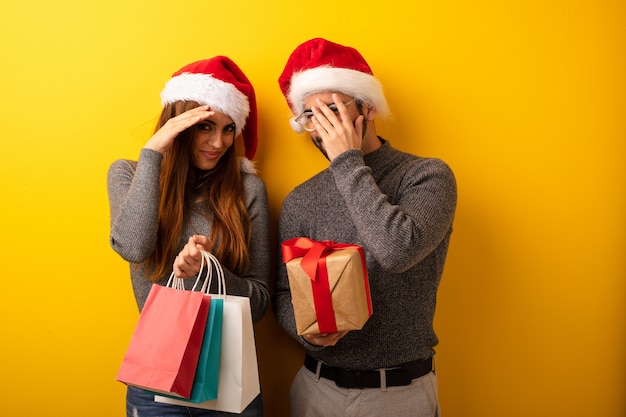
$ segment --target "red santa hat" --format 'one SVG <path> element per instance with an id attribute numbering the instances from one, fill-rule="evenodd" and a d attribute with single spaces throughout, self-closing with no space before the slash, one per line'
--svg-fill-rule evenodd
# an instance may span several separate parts
<path id="1" fill-rule="evenodd" d="M 280 88 L 295 117 L 304 111 L 304 101 L 311 94 L 323 92 L 340 92 L 363 102 L 376 110 L 378 115 L 385 116 L 389 114 L 389 109 L 380 82 L 374 77 L 371 69 L 363 57 L 356 49 L 331 42 L 321 38 L 315 38 L 301 44 L 292 52 L 284 69 L 278 80 Z M 301 132 L 302 128 L 292 117 L 291 125 L 295 132 Z"/>
<path id="2" fill-rule="evenodd" d="M 251 83 L 239 67 L 229 58 L 222 56 L 217 56 L 210 59 L 197 61 L 185 66 L 173 74 L 171 79 L 167 82 L 160 95 L 163 106 L 178 101 L 193 101 L 203 105 L 209 105 L 212 109 L 222 112 L 231 118 L 235 124 L 237 137 L 242 131 L 246 158 L 253 159 L 257 146 L 257 111 L 255 93 Z"/>

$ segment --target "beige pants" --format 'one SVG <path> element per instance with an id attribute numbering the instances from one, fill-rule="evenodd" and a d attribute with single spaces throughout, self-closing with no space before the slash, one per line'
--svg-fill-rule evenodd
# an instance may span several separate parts
<path id="1" fill-rule="evenodd" d="M 305 368 L 301 367 L 293 381 L 290 392 L 290 417 L 439 417 L 438 390 L 437 375 L 433 372 L 414 380 L 409 386 L 389 387 L 385 390 L 377 389 L 354 389 L 340 388 L 332 381 L 322 378 L 317 379 L 315 374 Z"/>

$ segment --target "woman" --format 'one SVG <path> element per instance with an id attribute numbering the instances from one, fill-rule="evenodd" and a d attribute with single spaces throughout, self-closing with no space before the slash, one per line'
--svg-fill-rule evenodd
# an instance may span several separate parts
<path id="1" fill-rule="evenodd" d="M 173 74 L 161 94 L 163 109 L 154 134 L 144 146 L 137 161 L 119 160 L 111 165 L 107 177 L 111 216 L 111 247 L 130 264 L 130 273 L 136 301 L 141 311 L 153 282 L 164 285 L 172 271 L 180 278 L 193 278 L 200 269 L 200 249 L 212 252 L 224 266 L 227 293 L 250 298 L 252 317 L 255 322 L 263 318 L 269 303 L 269 219 L 266 189 L 262 180 L 254 174 L 250 160 L 255 155 L 257 140 L 257 119 L 254 89 L 242 71 L 228 58 L 220 56 L 190 64 Z M 154 416 L 219 416 L 232 414 L 159 403 L 148 392 L 129 386 L 127 390 L 127 415 L 135 417 Z M 260 394 L 243 412 L 242 416 L 262 416 L 263 405 Z M 245 158 L 236 156 L 234 142 L 242 134 Z M 188 279 L 185 286 L 190 290 L 195 280 Z"/>

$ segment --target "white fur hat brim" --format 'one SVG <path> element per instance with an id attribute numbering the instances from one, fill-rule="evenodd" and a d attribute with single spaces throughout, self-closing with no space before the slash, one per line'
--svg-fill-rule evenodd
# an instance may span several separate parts
<path id="1" fill-rule="evenodd" d="M 344 68 L 339 68 L 327 66 L 321 66 L 293 74 L 287 98 L 293 107 L 294 114 L 300 114 L 304 109 L 304 101 L 310 94 L 332 91 L 341 93 L 355 98 L 376 109 L 377 114 L 383 117 L 389 115 L 389 108 L 380 83 L 373 75 L 360 71 Z"/>
<path id="2" fill-rule="evenodd" d="M 233 85 L 216 78 L 209 74 L 191 73 L 183 73 L 169 79 L 160 95 L 162 105 L 170 104 L 179 101 L 193 101 L 203 105 L 209 105 L 211 109 L 219 111 L 225 114 L 231 118 L 235 124 L 236 128 L 236 135 L 239 135 L 246 124 L 246 120 L 250 111 L 250 105 L 247 96 L 240 91 Z"/>

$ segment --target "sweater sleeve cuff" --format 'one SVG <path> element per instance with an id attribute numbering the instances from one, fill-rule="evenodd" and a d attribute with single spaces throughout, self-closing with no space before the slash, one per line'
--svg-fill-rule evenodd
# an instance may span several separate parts
<path id="1" fill-rule="evenodd" d="M 359 149 L 352 149 L 341 154 L 336 157 L 330 164 L 329 168 L 334 174 L 341 173 L 339 174 L 353 171 L 356 168 L 364 166 L 363 152 Z"/>
<path id="2" fill-rule="evenodd" d="M 139 158 L 137 163 L 136 174 L 139 178 L 156 178 L 156 183 L 158 188 L 158 181 L 160 170 L 161 162 L 164 156 L 159 152 L 151 149 L 143 148 L 140 152 Z"/>
<path id="3" fill-rule="evenodd" d="M 140 152 L 139 160 L 147 161 L 151 163 L 159 163 L 163 160 L 163 155 L 159 152 L 155 150 L 147 148 L 142 148 Z"/>

